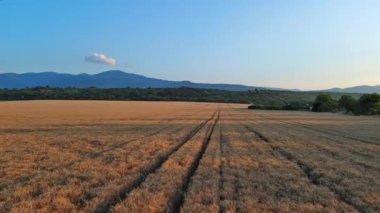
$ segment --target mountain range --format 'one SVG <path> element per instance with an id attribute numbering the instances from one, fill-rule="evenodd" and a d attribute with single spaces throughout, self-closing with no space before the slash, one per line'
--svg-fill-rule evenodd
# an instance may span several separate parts
<path id="1" fill-rule="evenodd" d="M 361 85 L 361 86 L 350 87 L 342 89 L 343 88 L 334 88 L 326 90 L 325 91 L 331 92 L 348 93 L 380 93 L 380 85 L 372 86 L 365 85 Z"/>
<path id="2" fill-rule="evenodd" d="M 234 91 L 242 91 L 258 89 L 281 90 L 286 90 L 284 89 L 265 87 L 259 87 L 236 84 L 226 84 L 196 83 L 188 81 L 174 81 L 158 79 L 130 73 L 126 73 L 119 70 L 112 70 L 94 74 L 72 74 L 51 72 L 31 73 L 18 74 L 14 73 L 6 73 L 0 74 L 0 89 L 14 89 L 40 86 L 61 87 L 65 87 L 86 88 L 90 87 L 103 88 L 123 88 L 127 87 L 136 88 L 171 88 L 186 87 L 208 89 L 216 89 Z M 330 92 L 353 93 L 380 93 L 380 85 L 375 86 L 359 86 L 340 89 L 342 88 L 335 88 L 324 90 L 322 91 Z"/>
<path id="3" fill-rule="evenodd" d="M 127 87 L 136 88 L 171 88 L 186 87 L 208 89 L 216 89 L 234 91 L 242 91 L 256 89 L 267 89 L 267 88 L 248 86 L 236 84 L 220 84 L 200 83 L 196 83 L 188 81 L 173 81 L 157 79 L 131 73 L 127 73 L 117 70 L 111 70 L 92 75 L 90 74 L 77 74 L 79 75 L 52 72 L 30 73 L 19 74 L 13 73 L 8 73 L 0 74 L 0 88 L 7 89 L 12 89 L 41 86 L 60 87 L 67 87 L 86 88 L 90 87 L 103 88 L 123 88 Z M 274 87 L 269 89 L 275 89 Z"/>

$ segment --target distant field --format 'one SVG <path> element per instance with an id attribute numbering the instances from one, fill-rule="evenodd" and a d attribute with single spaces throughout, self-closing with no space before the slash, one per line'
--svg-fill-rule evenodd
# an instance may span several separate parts
<path id="1" fill-rule="evenodd" d="M 35 210 L 42 212 L 180 212 L 261 212 L 265 211 L 310 212 L 380 212 L 380 119 L 375 117 L 351 116 L 323 113 L 268 111 L 247 110 L 247 105 L 232 104 L 170 102 L 76 101 L 24 101 L 24 102 L 0 102 L 0 212 L 28 212 Z"/>

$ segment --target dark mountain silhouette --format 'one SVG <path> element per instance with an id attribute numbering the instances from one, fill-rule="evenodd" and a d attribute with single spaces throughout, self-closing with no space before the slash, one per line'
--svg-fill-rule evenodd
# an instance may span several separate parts
<path id="1" fill-rule="evenodd" d="M 333 88 L 325 91 L 332 92 L 349 93 L 380 93 L 380 85 L 375 86 L 371 86 L 363 85 L 362 86 L 358 86 L 345 88 Z"/>
<path id="2" fill-rule="evenodd" d="M 282 90 L 287 90 L 278 88 L 262 87 L 248 86 L 236 84 L 226 84 L 196 83 L 188 81 L 172 81 L 153 78 L 148 77 L 131 73 L 126 73 L 119 70 L 111 70 L 95 74 L 72 74 L 51 72 L 31 73 L 18 74 L 14 73 L 6 73 L 0 74 L 0 89 L 13 89 L 43 86 L 66 88 L 66 87 L 83 88 L 95 87 L 98 88 L 123 88 L 127 87 L 136 88 L 174 88 L 185 87 L 207 89 L 216 89 L 234 91 L 244 91 L 257 89 Z M 363 85 L 341 89 L 342 88 L 334 88 L 322 91 L 326 92 L 353 93 L 380 93 L 380 85 L 374 86 L 367 86 Z M 291 90 L 295 92 L 300 90 Z"/>
<path id="3" fill-rule="evenodd" d="M 103 88 L 123 88 L 127 87 L 138 88 L 172 88 L 185 87 L 209 89 L 217 89 L 235 91 L 241 91 L 257 89 L 269 89 L 267 88 L 257 87 L 234 84 L 220 84 L 198 83 L 187 81 L 173 81 L 151 78 L 140 75 L 125 72 L 117 70 L 112 70 L 92 75 L 88 74 L 79 74 L 77 75 L 52 72 L 30 73 L 19 74 L 9 73 L 0 74 L 0 88 L 8 89 L 34 87 L 41 86 L 60 87 L 64 88 L 65 87 L 86 88 L 90 87 Z"/>

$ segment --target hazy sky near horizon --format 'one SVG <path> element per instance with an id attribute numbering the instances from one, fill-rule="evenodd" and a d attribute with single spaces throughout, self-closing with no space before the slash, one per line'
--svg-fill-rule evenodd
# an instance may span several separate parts
<path id="1" fill-rule="evenodd" d="M 380 0 L 184 0 L 0 0 L 0 73 L 9 72 L 17 73 L 51 71 L 73 73 L 96 73 L 107 70 L 118 69 L 147 76 L 170 80 L 189 80 L 197 82 L 214 82 L 235 83 L 257 86 L 308 89 L 321 89 L 333 87 L 345 87 L 364 84 L 373 85 L 380 85 Z"/>

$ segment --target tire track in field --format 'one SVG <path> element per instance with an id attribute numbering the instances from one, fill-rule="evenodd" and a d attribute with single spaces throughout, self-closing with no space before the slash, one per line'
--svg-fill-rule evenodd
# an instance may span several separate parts
<path id="1" fill-rule="evenodd" d="M 289 152 L 285 150 L 280 147 L 273 144 L 270 139 L 251 127 L 245 124 L 243 124 L 245 128 L 256 135 L 260 140 L 264 142 L 275 152 L 282 156 L 286 159 L 297 165 L 312 184 L 318 186 L 320 185 L 326 187 L 338 197 L 342 201 L 355 209 L 360 212 L 370 212 L 374 211 L 375 212 L 379 210 L 374 208 L 369 204 L 357 197 L 355 197 L 346 189 L 340 189 L 336 187 L 336 186 L 330 178 L 322 174 L 317 172 L 310 166 L 306 163 Z"/>
<path id="2" fill-rule="evenodd" d="M 159 130 L 155 131 L 154 132 L 140 137 L 126 141 L 120 144 L 115 144 L 111 147 L 107 149 L 93 153 L 89 153 L 88 155 L 88 159 L 92 159 L 98 157 L 107 152 L 112 151 L 118 148 L 120 148 L 132 142 L 144 139 L 155 136 L 155 135 L 159 134 L 167 129 L 171 128 L 167 126 L 163 126 L 165 127 L 161 127 Z M 178 118 L 176 117 L 172 117 L 174 118 L 167 119 L 164 121 L 159 122 L 158 124 L 164 124 L 174 121 L 172 120 L 176 120 L 177 122 Z M 184 114 L 186 115 L 182 115 L 182 116 L 186 116 L 190 114 Z M 199 110 L 195 112 L 199 112 L 202 110 Z M 86 161 L 86 158 L 85 159 Z"/>
<path id="3" fill-rule="evenodd" d="M 186 192 L 187 192 L 192 177 L 199 166 L 201 160 L 207 148 L 210 141 L 216 125 L 218 122 L 220 118 L 220 111 L 218 111 L 215 119 L 211 126 L 208 128 L 205 140 L 204 140 L 200 151 L 195 158 L 195 162 L 191 165 L 189 173 L 186 176 L 184 184 L 182 186 L 177 192 L 174 198 L 173 204 L 171 209 L 169 209 L 169 212 L 174 213 L 179 213 L 182 205 L 183 205 Z"/>
<path id="4" fill-rule="evenodd" d="M 223 122 L 220 122 L 219 142 L 220 144 L 220 155 L 221 161 L 220 159 L 219 177 L 219 181 L 220 179 L 219 186 L 219 204 L 218 202 L 219 208 L 219 213 L 223 213 L 222 204 L 221 204 L 224 199 L 224 198 L 221 192 L 222 192 L 223 189 L 225 184 L 224 176 L 224 159 L 223 159 L 225 156 L 225 145 L 226 143 L 225 138 L 223 134 Z"/>
<path id="5" fill-rule="evenodd" d="M 18 182 L 8 183 L 11 185 L 17 186 L 17 188 L 24 187 L 32 181 L 39 181 L 45 178 L 47 174 L 61 169 L 69 169 L 73 167 L 82 161 L 87 160 L 95 159 L 101 157 L 105 153 L 124 146 L 131 143 L 149 138 L 159 134 L 164 131 L 171 128 L 170 126 L 165 126 L 160 128 L 160 129 L 142 136 L 133 138 L 124 142 L 121 144 L 113 143 L 114 145 L 113 147 L 103 150 L 96 152 L 92 152 L 85 155 L 81 158 L 77 160 L 63 164 L 43 170 L 38 170 L 38 172 L 33 174 L 34 173 L 20 177 L 16 181 Z M 177 120 L 178 116 L 175 116 L 158 123 L 165 124 L 174 120 Z M 177 127 L 170 131 L 174 133 L 184 128 L 185 127 Z M 201 110 L 197 110 L 195 113 L 203 111 Z M 192 114 L 186 113 L 185 116 Z"/>
<path id="6" fill-rule="evenodd" d="M 328 130 L 320 129 L 313 127 L 310 125 L 299 122 L 296 122 L 292 123 L 288 123 L 290 124 L 296 125 L 296 126 L 311 130 L 317 132 L 329 135 L 343 138 L 352 140 L 370 144 L 380 146 L 380 144 L 376 142 L 368 140 L 346 135 L 344 133 L 336 131 L 333 132 Z M 284 121 L 282 122 L 287 123 L 289 122 Z"/>
<path id="7" fill-rule="evenodd" d="M 209 143 L 204 153 L 202 158 L 200 159 L 199 166 L 192 177 L 187 190 L 184 195 L 185 199 L 183 204 L 182 204 L 180 212 L 213 212 L 217 213 L 220 209 L 220 185 L 221 153 L 220 141 L 222 120 L 222 111 L 219 115 L 219 120 L 216 125 L 214 129 Z M 204 137 L 206 139 L 206 133 Z M 207 186 L 207 189 L 204 187 Z"/>
<path id="8" fill-rule="evenodd" d="M 380 210 L 379 207 L 374 207 L 373 204 L 368 203 L 360 198 L 358 197 L 354 197 L 352 193 L 348 189 L 340 188 L 334 184 L 334 181 L 330 178 L 320 173 L 318 173 L 311 167 L 306 163 L 292 154 L 278 146 L 276 146 L 265 136 L 258 131 L 246 125 L 247 130 L 248 129 L 252 132 L 263 141 L 267 143 L 272 149 L 272 150 L 276 152 L 290 161 L 297 165 L 313 184 L 317 185 L 321 185 L 327 188 L 335 194 L 336 194 L 339 199 L 356 209 L 356 210 L 361 212 L 378 211 Z M 339 155 L 339 153 L 335 153 L 328 150 L 333 156 Z M 271 119 L 273 117 L 267 118 L 268 117 L 259 116 L 260 118 L 265 119 Z M 283 124 L 288 124 L 277 119 L 273 119 L 278 121 Z M 341 145 L 340 141 L 332 140 Z M 317 148 L 320 147 L 315 144 L 312 144 Z M 298 125 L 290 125 L 294 128 Z M 246 117 L 242 117 L 243 120 Z"/>
<path id="9" fill-rule="evenodd" d="M 368 164 L 364 162 L 359 161 L 351 157 L 344 156 L 338 151 L 334 151 L 330 150 L 323 146 L 322 146 L 318 143 L 317 143 L 313 140 L 309 139 L 310 145 L 314 146 L 316 149 L 322 151 L 322 152 L 327 154 L 331 157 L 335 159 L 338 157 L 342 159 L 339 159 L 344 161 L 344 159 L 345 159 L 349 161 L 350 163 L 355 164 L 366 169 L 371 169 L 380 172 L 380 168 Z M 326 143 L 329 147 L 333 149 L 337 148 L 342 149 L 339 146 L 347 146 L 347 142 L 346 145 L 344 142 L 334 139 L 329 138 L 325 136 L 321 136 L 321 138 L 324 138 L 328 140 L 325 142 L 329 141 L 334 142 L 330 144 Z M 280 121 L 277 122 L 283 123 L 279 125 L 281 126 L 276 128 L 281 129 L 285 132 L 287 128 L 299 131 L 297 128 L 291 125 L 291 126 L 288 125 L 284 126 L 285 123 L 284 123 Z M 363 156 L 355 152 L 349 147 L 348 148 L 347 153 L 350 155 L 355 156 L 364 157 Z M 296 136 L 296 133 L 291 135 Z M 335 143 L 337 146 L 336 145 L 335 147 L 333 143 Z M 279 133 L 275 132 L 277 133 L 275 134 L 281 134 Z M 253 120 L 249 120 L 247 121 L 251 121 Z"/>
<path id="10" fill-rule="evenodd" d="M 318 135 L 318 137 L 324 138 L 328 141 L 334 142 L 337 146 L 345 146 L 347 150 L 347 153 L 349 153 L 354 156 L 363 157 L 360 153 L 356 152 L 355 150 L 348 146 L 347 142 L 344 142 L 344 139 L 338 137 L 342 137 L 341 136 L 337 134 L 338 135 L 333 135 L 331 134 L 330 136 L 334 136 L 339 138 L 330 138 L 328 133 L 319 132 L 316 130 L 304 128 L 308 131 L 322 133 L 322 135 Z M 262 115 L 255 115 L 258 117 L 262 120 L 273 120 L 279 122 L 279 124 L 284 131 L 286 131 L 287 130 L 283 128 L 290 128 L 296 131 L 300 131 L 299 127 L 304 127 L 300 124 L 298 125 L 297 123 L 287 122 L 283 120 L 276 118 L 273 116 L 268 116 L 266 117 Z M 312 140 L 310 140 L 316 148 L 324 151 L 328 154 L 333 157 L 343 157 L 340 153 L 339 151 L 333 151 L 329 150 L 322 146 Z M 370 165 L 369 165 L 364 162 L 358 161 L 352 158 L 347 159 L 353 163 L 362 167 L 366 169 L 372 169 L 378 171 L 380 171 L 380 169 L 377 167 Z M 335 148 L 337 147 L 330 143 L 330 147 Z M 349 139 L 355 143 L 358 142 L 354 139 Z M 248 119 L 248 121 L 253 121 L 252 119 Z M 369 156 L 363 156 L 367 158 Z M 364 143 L 359 143 L 362 144 Z M 375 144 L 370 144 L 373 145 Z"/>
<path id="11" fill-rule="evenodd" d="M 128 140 L 120 144 L 116 144 L 107 149 L 102 150 L 97 152 L 91 153 L 86 154 L 85 156 L 80 159 L 64 164 L 56 166 L 57 167 L 47 168 L 48 169 L 42 171 L 40 170 L 36 173 L 31 175 L 23 176 L 19 177 L 18 179 L 19 181 L 16 180 L 16 184 L 21 184 L 23 187 L 25 183 L 26 185 L 30 179 L 31 180 L 39 175 L 41 175 L 41 172 L 52 172 L 56 170 L 62 169 L 66 169 L 70 168 L 76 164 L 81 162 L 85 160 L 94 159 L 102 156 L 103 154 L 116 149 L 124 146 L 130 143 L 152 137 L 160 133 L 169 127 L 164 127 L 159 130 L 153 132 L 146 135 Z"/>
<path id="12" fill-rule="evenodd" d="M 236 212 L 242 212 L 241 202 L 239 202 L 239 199 L 241 195 L 242 187 L 240 182 L 238 181 L 242 178 L 235 169 L 233 172 L 229 171 L 229 172 L 224 171 L 224 167 L 226 166 L 224 160 L 223 162 L 222 160 L 220 172 L 221 170 L 220 179 L 222 183 L 220 187 L 220 191 L 224 191 L 224 187 L 225 177 L 226 173 L 230 173 L 231 176 L 233 176 L 233 189 L 231 199 L 234 203 Z M 222 150 L 221 156 L 226 160 L 229 156 L 225 154 L 227 153 L 226 149 L 231 151 L 235 148 L 233 148 L 230 143 L 233 142 L 227 138 L 221 133 L 221 137 L 223 138 L 223 144 L 220 145 L 223 151 Z M 230 111 L 235 110 L 230 106 L 228 106 L 228 109 L 226 113 L 227 120 L 232 121 L 234 116 Z M 229 210 L 225 209 L 225 206 L 220 205 L 219 213 L 222 213 L 229 212 Z M 226 198 L 221 196 L 223 195 L 221 193 L 220 200 L 222 201 L 226 200 Z M 235 126 L 235 123 L 231 124 Z M 222 142 L 222 138 L 220 141 Z"/>
<path id="13" fill-rule="evenodd" d="M 378 146 L 380 146 L 380 144 L 372 141 L 367 140 L 354 137 L 337 133 L 332 132 L 327 130 L 323 130 L 311 127 L 310 125 L 300 123 L 296 122 L 298 123 L 294 123 L 294 125 L 317 132 L 326 134 L 328 135 L 340 137 L 352 140 L 357 141 L 364 143 L 370 144 Z"/>
<path id="14" fill-rule="evenodd" d="M 367 140 L 354 137 L 326 130 L 318 129 L 311 126 L 307 124 L 305 124 L 298 122 L 289 122 L 279 119 L 277 119 L 272 116 L 267 116 L 267 118 L 266 118 L 263 116 L 258 116 L 265 119 L 268 119 L 268 117 L 273 120 L 275 120 L 285 124 L 291 125 L 304 128 L 315 132 L 321 133 L 332 136 L 339 137 L 356 141 L 363 143 L 370 144 L 378 146 L 380 146 L 380 144 L 372 141 Z"/>
<path id="15" fill-rule="evenodd" d="M 41 176 L 41 178 L 44 178 L 44 175 L 41 175 L 41 172 L 49 172 L 49 173 L 62 169 L 68 169 L 85 160 L 95 159 L 102 156 L 103 154 L 114 150 L 122 147 L 133 142 L 146 139 L 154 136 L 157 135 L 170 128 L 169 126 L 165 126 L 160 128 L 160 129 L 139 137 L 133 138 L 124 142 L 120 144 L 115 143 L 109 148 L 96 152 L 89 153 L 83 156 L 81 159 L 77 160 L 64 164 L 59 165 L 51 168 L 47 168 L 46 170 L 40 170 L 36 173 L 23 176 L 17 178 L 15 183 L 12 184 L 17 184 L 23 187 L 29 183 L 32 180 L 38 176 Z M 177 119 L 174 117 L 166 120 L 164 121 L 158 123 L 167 123 Z M 175 129 L 176 132 L 179 129 Z M 197 112 L 201 111 L 202 110 L 198 110 Z"/>
<path id="16" fill-rule="evenodd" d="M 140 176 L 134 180 L 131 184 L 122 188 L 113 196 L 109 198 L 105 201 L 97 206 L 94 212 L 111 212 L 112 208 L 127 198 L 128 194 L 133 190 L 139 187 L 145 180 L 148 175 L 153 173 L 157 171 L 170 157 L 172 155 L 177 151 L 192 138 L 209 122 L 215 117 L 217 113 L 214 113 L 211 117 L 205 120 L 199 124 L 186 135 L 180 142 L 165 155 L 160 157 L 151 165 L 142 171 Z"/>

